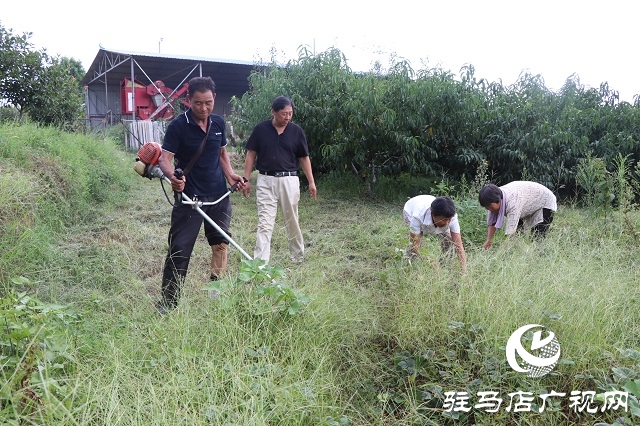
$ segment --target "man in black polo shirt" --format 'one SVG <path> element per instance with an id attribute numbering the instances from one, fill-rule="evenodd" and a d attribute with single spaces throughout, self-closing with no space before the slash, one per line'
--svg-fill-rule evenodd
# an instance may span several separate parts
<path id="1" fill-rule="evenodd" d="M 298 176 L 298 165 L 300 165 L 308 181 L 310 194 L 315 201 L 317 195 L 312 170 L 306 136 L 302 128 L 291 121 L 293 116 L 293 104 L 290 98 L 279 96 L 272 103 L 272 119 L 263 121 L 255 126 L 246 144 L 247 152 L 244 169 L 245 177 L 249 177 L 255 165 L 259 172 L 256 184 L 256 200 L 258 212 L 258 224 L 254 257 L 269 262 L 271 237 L 275 222 L 278 205 L 281 207 L 288 239 L 291 260 L 296 263 L 302 262 L 304 257 L 304 242 L 298 221 L 298 205 L 300 197 L 300 185 Z M 250 185 L 246 183 L 242 193 L 247 197 L 250 191 Z"/>
<path id="2" fill-rule="evenodd" d="M 226 147 L 226 126 L 223 117 L 212 114 L 215 97 L 215 84 L 210 77 L 195 77 L 189 81 L 188 89 L 190 109 L 175 118 L 168 126 L 162 147 L 162 153 L 159 159 L 159 165 L 164 175 L 170 178 L 173 190 L 204 202 L 217 200 L 227 192 L 227 182 L 231 185 L 238 183 L 238 188 L 242 189 L 244 185 L 242 177 L 234 173 Z M 172 210 L 171 223 L 168 240 L 169 248 L 165 261 L 162 283 L 162 301 L 158 306 L 159 312 L 164 313 L 176 307 L 180 296 L 180 286 L 186 276 L 192 251 L 204 219 L 191 205 L 182 205 L 177 195 L 175 205 Z M 225 271 L 227 264 L 227 249 L 228 241 L 209 223 L 205 222 L 205 235 L 212 250 L 211 267 L 211 279 L 216 279 Z M 231 202 L 227 197 L 214 205 L 202 206 L 202 210 L 230 237 L 229 228 L 231 216 Z M 176 177 L 174 167 L 184 170 L 184 176 Z"/>

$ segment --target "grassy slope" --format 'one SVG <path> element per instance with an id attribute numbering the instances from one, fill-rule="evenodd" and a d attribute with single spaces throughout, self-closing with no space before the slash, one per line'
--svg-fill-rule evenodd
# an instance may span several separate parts
<path id="1" fill-rule="evenodd" d="M 350 424 L 426 424 L 429 415 L 440 425 L 445 421 L 438 413 L 418 409 L 429 384 L 439 384 L 443 391 L 470 389 L 495 389 L 504 394 L 520 389 L 595 390 L 595 383 L 576 374 L 600 376 L 625 362 L 615 348 L 638 348 L 637 245 L 617 219 L 595 221 L 588 211 L 562 206 L 554 223 L 554 231 L 544 243 L 534 244 L 524 238 L 500 242 L 489 252 L 480 250 L 481 238 L 466 239 L 470 272 L 465 278 L 449 268 L 434 269 L 428 261 L 409 265 L 396 254 L 408 242 L 401 217 L 402 202 L 369 201 L 354 193 L 345 182 L 319 182 L 319 201 L 303 196 L 299 215 L 308 248 L 308 259 L 300 266 L 289 264 L 285 232 L 279 219 L 274 235 L 272 262 L 287 269 L 286 282 L 311 297 L 311 303 L 303 315 L 256 314 L 256 295 L 242 287 L 212 302 L 201 289 L 208 275 L 209 249 L 202 235 L 196 247 L 179 309 L 167 317 L 159 317 L 152 307 L 158 296 L 170 211 L 157 179 L 151 182 L 136 175 L 128 162 L 135 154 L 118 154 L 124 189 L 113 205 L 94 205 L 90 217 L 53 239 L 42 267 L 23 271 L 37 286 L 38 298 L 72 304 L 85 313 L 77 355 L 77 371 L 71 378 L 70 408 L 64 423 L 113 425 L 222 424 L 325 424 L 348 419 Z M 545 324 L 558 334 L 565 363 L 557 367 L 558 374 L 534 382 L 507 370 L 503 348 L 510 333 L 526 323 Z M 256 221 L 255 198 L 233 194 L 232 238 L 252 254 Z M 510 415 L 502 410 L 499 415 L 476 415 L 475 423 L 560 424 L 561 413 L 548 412 L 543 415 Z M 402 358 L 424 362 L 415 379 L 407 378 L 406 364 L 396 364 Z M 427 239 L 423 254 L 437 260 L 438 246 L 434 240 Z M 468 211 L 462 223 L 482 221 L 482 210 Z M 232 248 L 229 273 L 236 273 L 241 256 Z M 585 416 L 568 422 L 576 425 L 597 419 Z"/>

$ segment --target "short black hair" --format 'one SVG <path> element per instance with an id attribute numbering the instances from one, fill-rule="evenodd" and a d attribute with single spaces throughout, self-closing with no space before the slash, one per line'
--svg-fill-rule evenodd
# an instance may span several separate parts
<path id="1" fill-rule="evenodd" d="M 272 107 L 273 111 L 277 112 L 282 110 L 283 109 L 287 106 L 291 106 L 293 109 L 294 107 L 293 101 L 289 98 L 285 96 L 277 96 L 272 103 Z"/>
<path id="2" fill-rule="evenodd" d="M 502 192 L 500 188 L 494 184 L 487 184 L 480 190 L 478 198 L 479 202 L 481 206 L 486 208 L 489 204 L 501 202 L 503 196 Z"/>
<path id="3" fill-rule="evenodd" d="M 455 205 L 453 201 L 450 197 L 446 196 L 440 196 L 435 198 L 430 207 L 432 215 L 440 217 L 451 218 L 456 214 L 456 210 Z"/>
<path id="4" fill-rule="evenodd" d="M 188 83 L 188 93 L 190 98 L 197 92 L 204 93 L 210 90 L 214 94 L 216 93 L 216 89 L 215 82 L 209 77 L 195 77 L 190 79 Z"/>

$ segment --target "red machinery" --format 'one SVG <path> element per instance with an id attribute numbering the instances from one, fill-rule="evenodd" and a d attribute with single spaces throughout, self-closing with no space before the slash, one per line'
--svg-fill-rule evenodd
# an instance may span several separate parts
<path id="1" fill-rule="evenodd" d="M 190 106 L 185 94 L 188 89 L 188 84 L 186 83 L 176 90 L 166 87 L 163 82 L 158 80 L 147 86 L 143 85 L 138 79 L 132 82 L 130 78 L 124 78 L 121 83 L 121 110 L 122 114 L 132 114 L 135 101 L 135 116 L 139 119 L 143 120 L 160 119 L 170 119 L 175 115 L 174 108 L 175 103 L 179 102 L 187 108 Z"/>

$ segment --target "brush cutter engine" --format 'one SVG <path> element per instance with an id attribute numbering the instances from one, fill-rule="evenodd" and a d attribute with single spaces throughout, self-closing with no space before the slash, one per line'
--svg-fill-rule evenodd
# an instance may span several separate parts
<path id="1" fill-rule="evenodd" d="M 147 142 L 141 146 L 137 154 L 136 162 L 133 169 L 140 175 L 149 179 L 157 178 L 161 179 L 165 176 L 158 165 L 158 160 L 161 154 L 162 150 L 161 146 L 155 142 Z"/>

